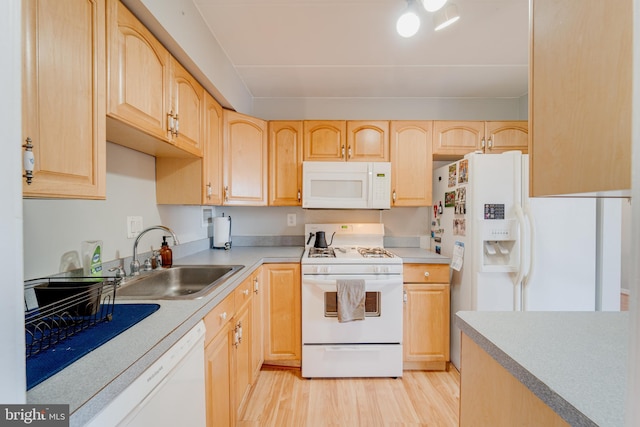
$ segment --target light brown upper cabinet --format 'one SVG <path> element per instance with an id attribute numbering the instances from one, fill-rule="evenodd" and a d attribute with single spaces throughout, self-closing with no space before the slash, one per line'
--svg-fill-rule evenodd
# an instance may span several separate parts
<path id="1" fill-rule="evenodd" d="M 204 167 L 202 185 L 202 200 L 204 205 L 221 205 L 223 200 L 222 184 L 223 172 L 223 109 L 210 94 L 205 92 L 205 118 L 204 122 L 205 126 L 203 159 Z"/>
<path id="2" fill-rule="evenodd" d="M 392 197 L 392 206 L 430 206 L 432 202 L 432 143 L 433 121 L 390 121 L 390 128 L 390 156 L 392 164 L 391 173 Z"/>
<path id="3" fill-rule="evenodd" d="M 304 134 L 303 139 L 303 160 L 308 161 L 389 161 L 389 121 L 332 121 L 328 120 L 312 121 L 303 121 Z"/>
<path id="4" fill-rule="evenodd" d="M 346 121 L 340 120 L 335 121 L 325 120 L 307 120 L 303 122 L 303 161 L 340 161 L 344 160 L 346 151 Z"/>
<path id="5" fill-rule="evenodd" d="M 528 121 L 487 121 L 485 124 L 485 140 L 484 153 L 499 153 L 514 150 L 520 150 L 524 155 L 528 153 Z"/>
<path id="6" fill-rule="evenodd" d="M 204 99 L 205 93 L 204 89 L 184 68 L 178 61 L 172 58 L 171 65 L 171 103 L 169 123 L 170 127 L 168 138 L 175 143 L 177 147 L 202 158 L 204 127 L 203 123 L 204 113 Z"/>
<path id="7" fill-rule="evenodd" d="M 269 205 L 276 206 L 301 206 L 302 170 L 302 140 L 303 126 L 301 121 L 270 121 L 268 125 L 269 131 Z"/>
<path id="8" fill-rule="evenodd" d="M 108 0 L 107 20 L 108 24 L 108 116 L 130 125 L 153 137 L 163 139 L 167 138 L 170 106 L 170 81 L 171 55 L 140 21 L 118 0 Z"/>
<path id="9" fill-rule="evenodd" d="M 347 121 L 347 144 L 345 161 L 389 161 L 389 121 Z"/>
<path id="10" fill-rule="evenodd" d="M 481 151 L 487 153 L 499 153 L 511 150 L 519 150 L 524 153 L 528 153 L 528 128 L 527 121 L 434 121 L 433 154 L 435 160 L 456 160 L 473 151 Z"/>
<path id="11" fill-rule="evenodd" d="M 222 142 L 223 112 L 222 108 L 211 95 L 204 92 L 204 107 L 203 158 L 175 157 L 156 157 L 156 196 L 158 204 L 209 205 L 222 205 Z"/>
<path id="12" fill-rule="evenodd" d="M 631 189 L 631 131 L 633 0 L 596 1 L 566 0 L 561 2 L 548 0 L 533 0 L 531 4 L 529 101 L 530 141 L 530 193 L 534 196 L 603 192 L 614 192 Z"/>
<path id="13" fill-rule="evenodd" d="M 225 109 L 223 110 L 224 126 L 223 151 L 224 165 L 224 176 L 223 180 L 224 192 L 223 205 L 267 206 L 268 158 L 268 140 L 267 121 Z"/>
<path id="14" fill-rule="evenodd" d="M 33 179 L 30 185 L 23 181 L 23 197 L 42 197 L 105 199 L 106 159 L 105 116 L 105 1 L 80 2 L 72 0 L 43 1 L 26 0 L 22 3 L 23 25 L 23 140 L 21 144 L 31 143 L 34 159 Z"/>
<path id="15" fill-rule="evenodd" d="M 202 156 L 204 90 L 170 54 L 167 50 L 139 20 L 118 0 L 107 0 L 107 67 L 108 71 L 107 132 L 107 140 L 158 157 L 183 157 Z"/>

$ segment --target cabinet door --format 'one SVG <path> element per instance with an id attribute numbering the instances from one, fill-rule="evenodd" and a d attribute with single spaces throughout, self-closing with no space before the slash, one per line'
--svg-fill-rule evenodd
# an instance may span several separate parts
<path id="1" fill-rule="evenodd" d="M 108 115 L 167 142 L 168 120 L 170 97 L 170 84 L 171 58 L 169 53 L 136 17 L 117 0 L 109 0 L 108 65 L 109 70 L 108 83 Z"/>
<path id="2" fill-rule="evenodd" d="M 105 1 L 80 2 L 72 0 L 47 1 L 39 0 L 24 0 L 23 5 L 23 145 L 29 140 L 33 146 L 34 163 L 33 180 L 30 186 L 23 180 L 23 196 L 28 197 L 48 197 L 105 199 L 106 160 L 105 113 Z"/>
<path id="3" fill-rule="evenodd" d="M 530 141 L 530 196 L 542 196 L 606 191 L 627 190 L 631 188 L 632 92 L 633 1 L 590 2 L 588 7 L 581 0 L 533 1 L 531 7 L 529 103 Z"/>
<path id="4" fill-rule="evenodd" d="M 445 369 L 449 356 L 449 284 L 417 284 L 409 283 L 405 285 L 404 337 L 403 346 L 405 369 L 411 368 L 411 362 L 426 362 L 425 368 L 429 367 L 428 362 L 438 362 L 431 368 Z"/>
<path id="5" fill-rule="evenodd" d="M 171 81 L 171 109 L 175 115 L 173 119 L 173 129 L 169 129 L 169 138 L 175 142 L 176 146 L 197 156 L 202 156 L 203 148 L 203 134 L 205 127 L 203 123 L 204 99 L 205 92 L 203 88 L 186 70 L 182 65 L 172 58 L 171 62 L 172 66 Z"/>
<path id="6" fill-rule="evenodd" d="M 489 121 L 485 123 L 485 153 L 499 153 L 512 150 L 520 150 L 524 155 L 528 153 L 528 121 Z"/>
<path id="7" fill-rule="evenodd" d="M 264 291 L 262 287 L 263 277 L 261 266 L 257 271 L 253 273 L 251 277 L 253 289 L 252 318 L 252 335 L 251 339 L 252 343 L 251 353 L 252 385 L 256 380 L 264 360 L 264 324 L 263 320 L 264 312 Z"/>
<path id="8" fill-rule="evenodd" d="M 480 121 L 434 121 L 433 128 L 433 155 L 435 160 L 454 160 L 459 158 L 470 152 L 483 149 L 484 127 L 484 122 Z"/>
<path id="9" fill-rule="evenodd" d="M 302 121 L 269 121 L 269 157 L 270 161 L 269 172 L 269 205 L 276 206 L 301 206 L 302 170 Z"/>
<path id="10" fill-rule="evenodd" d="M 328 121 L 303 121 L 303 128 L 304 132 L 303 141 L 304 148 L 303 157 L 304 161 L 341 161 L 345 160 L 346 150 L 346 121 Z"/>
<path id="11" fill-rule="evenodd" d="M 237 419 L 240 419 L 241 412 L 251 387 L 253 374 L 251 364 L 251 333 L 252 321 L 251 316 L 252 312 L 251 307 L 251 300 L 248 300 L 239 310 L 234 318 L 235 330 L 235 342 L 234 346 L 235 358 L 235 411 Z"/>
<path id="12" fill-rule="evenodd" d="M 389 121 L 347 121 L 347 142 L 346 161 L 389 161 Z"/>
<path id="13" fill-rule="evenodd" d="M 207 426 L 212 427 L 226 427 L 234 425 L 235 421 L 235 411 L 233 407 L 233 403 L 232 390 L 234 385 L 232 356 L 233 354 L 233 338 L 234 334 L 232 326 L 232 322 L 228 321 L 223 328 L 218 334 L 205 348 L 205 360 L 206 412 Z"/>
<path id="14" fill-rule="evenodd" d="M 390 126 L 391 142 L 391 160 L 392 206 L 430 206 L 432 201 L 432 121 L 392 121 Z"/>
<path id="15" fill-rule="evenodd" d="M 266 122 L 262 120 L 228 110 L 224 110 L 224 147 L 223 151 L 224 159 L 224 205 L 242 205 L 267 206 L 267 191 L 268 165 L 267 161 L 268 139 Z"/>
<path id="16" fill-rule="evenodd" d="M 265 325 L 265 340 L 264 357 L 265 363 L 293 366 L 300 366 L 301 356 L 301 321 L 300 264 L 265 264 L 263 268 L 265 279 L 266 302 Z"/>
<path id="17" fill-rule="evenodd" d="M 202 188 L 203 192 L 202 203 L 206 205 L 222 205 L 222 180 L 223 160 L 222 156 L 223 136 L 223 113 L 222 108 L 215 100 L 212 96 L 205 92 L 204 142 L 203 159 L 204 166 Z"/>

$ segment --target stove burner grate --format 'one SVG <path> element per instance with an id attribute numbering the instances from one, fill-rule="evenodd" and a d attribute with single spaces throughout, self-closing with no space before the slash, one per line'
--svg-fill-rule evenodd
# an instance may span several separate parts
<path id="1" fill-rule="evenodd" d="M 334 251 L 333 248 L 320 248 L 310 247 L 308 257 L 311 258 L 335 258 L 336 256 Z"/>
<path id="2" fill-rule="evenodd" d="M 380 247 L 376 247 L 372 248 L 360 247 L 362 248 L 358 248 L 358 252 L 365 258 L 393 258 L 394 256 L 393 254 L 385 249 Z"/>

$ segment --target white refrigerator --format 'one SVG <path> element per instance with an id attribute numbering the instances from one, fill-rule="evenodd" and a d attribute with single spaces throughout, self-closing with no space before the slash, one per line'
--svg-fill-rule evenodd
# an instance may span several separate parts
<path id="1" fill-rule="evenodd" d="M 451 361 L 460 369 L 460 331 L 455 325 L 455 313 L 462 310 L 511 311 L 569 311 L 620 310 L 621 252 L 621 221 L 622 209 L 620 199 L 570 198 L 528 198 L 528 156 L 517 151 L 498 154 L 471 153 L 461 160 L 434 170 L 433 193 L 434 206 L 431 215 L 431 249 L 452 258 L 451 303 Z"/>

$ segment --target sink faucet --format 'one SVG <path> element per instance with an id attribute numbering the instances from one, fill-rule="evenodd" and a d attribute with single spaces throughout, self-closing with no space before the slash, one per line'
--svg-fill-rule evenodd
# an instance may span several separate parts
<path id="1" fill-rule="evenodd" d="M 133 248 L 133 254 L 132 261 L 130 265 L 131 272 L 130 273 L 131 276 L 136 276 L 140 274 L 140 264 L 137 258 L 137 246 L 139 241 L 143 235 L 152 230 L 162 230 L 170 233 L 175 245 L 178 245 L 179 243 L 178 239 L 175 233 L 169 228 L 165 226 L 159 225 L 155 225 L 157 226 L 152 226 L 145 229 L 136 237 Z"/>

